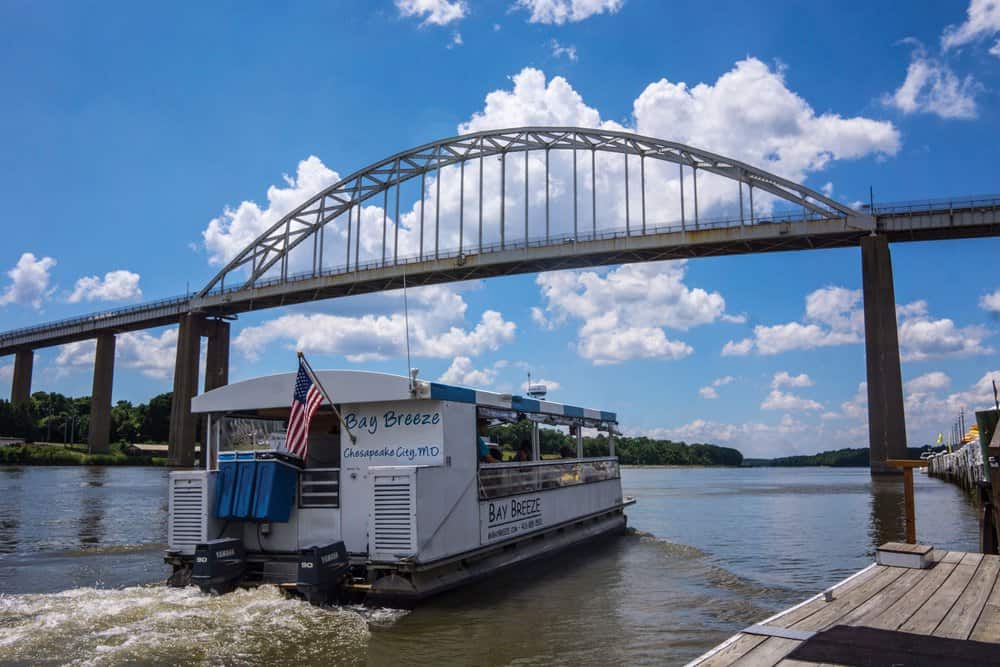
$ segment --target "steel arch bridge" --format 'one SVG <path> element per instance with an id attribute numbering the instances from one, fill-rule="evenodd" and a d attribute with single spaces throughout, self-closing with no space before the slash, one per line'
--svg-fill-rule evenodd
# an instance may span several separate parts
<path id="1" fill-rule="evenodd" d="M 237 290 L 250 290 L 264 283 L 272 285 L 277 281 L 265 277 L 277 269 L 280 283 L 304 276 L 356 271 L 424 260 L 425 223 L 433 217 L 435 245 L 430 257 L 456 256 L 461 260 L 475 253 L 567 241 L 595 240 L 597 236 L 597 153 L 621 154 L 624 160 L 625 237 L 647 235 L 647 160 L 678 165 L 681 229 L 699 230 L 703 226 L 698 203 L 698 172 L 704 172 L 737 182 L 739 193 L 739 216 L 725 222 L 742 226 L 759 224 L 753 201 L 755 189 L 795 206 L 802 213 L 795 218 L 846 222 L 858 231 L 873 229 L 871 219 L 816 191 L 743 162 L 683 144 L 625 132 L 568 127 L 525 127 L 473 133 L 433 142 L 394 155 L 356 171 L 310 198 L 278 221 L 235 256 L 197 295 L 200 299 L 233 286 L 233 276 L 239 281 Z M 550 231 L 550 152 L 571 151 L 573 170 L 573 235 L 553 237 Z M 441 170 L 458 164 L 460 177 L 459 241 L 458 248 L 439 248 Z M 404 183 L 420 178 L 419 228 L 421 252 L 415 257 L 399 257 L 400 212 L 399 193 Z M 496 156 L 500 161 L 499 244 L 483 245 L 483 158 Z M 507 188 L 508 159 L 517 152 L 524 155 L 524 235 L 521 241 L 508 241 Z M 382 243 L 380 259 L 362 264 L 360 260 L 361 206 L 376 197 L 383 194 Z M 544 153 L 544 234 L 530 235 L 528 206 L 530 177 L 528 162 L 530 153 Z M 331 272 L 322 268 L 325 226 L 347 215 L 347 260 Z M 478 242 L 470 245 L 464 241 L 465 220 L 466 164 L 479 161 L 478 186 Z M 312 271 L 289 276 L 289 258 L 294 250 L 312 239 Z M 630 197 L 629 156 L 639 158 L 639 210 L 634 221 L 630 208 Z M 581 152 L 589 164 L 590 201 L 581 202 L 580 194 Z M 426 176 L 433 173 L 436 190 L 434 211 L 426 211 Z M 387 233 L 391 191 L 395 190 L 392 253 L 389 257 Z M 690 179 L 692 196 L 690 221 L 684 198 L 685 167 Z M 592 225 L 590 230 L 580 229 L 580 209 L 589 205 Z"/>
<path id="2" fill-rule="evenodd" d="M 199 292 L 0 333 L 0 355 L 16 354 L 10 397 L 15 405 L 29 401 L 34 351 L 41 347 L 97 339 L 90 439 L 94 452 L 107 449 L 116 334 L 178 323 L 169 460 L 174 465 L 190 465 L 194 456 L 194 420 L 188 407 L 198 388 L 201 337 L 208 337 L 205 389 L 228 383 L 229 318 L 244 312 L 354 294 L 538 271 L 670 259 L 806 249 L 860 247 L 864 298 L 872 471 L 886 471 L 885 458 L 905 458 L 905 429 L 889 242 L 1000 236 L 1000 196 L 873 207 L 859 212 L 809 188 L 737 160 L 678 143 L 618 131 L 564 127 L 525 127 L 473 133 L 430 143 L 394 155 L 355 172 L 304 201 L 236 254 Z M 442 246 L 441 181 L 446 169 L 458 178 L 457 211 L 445 211 L 445 230 L 457 217 L 458 231 Z M 555 150 L 557 167 L 572 168 L 571 203 L 556 196 L 558 221 L 551 216 L 553 183 L 549 162 Z M 418 190 L 404 234 L 420 234 L 416 253 L 400 255 L 401 191 Z M 664 206 L 663 175 L 679 196 L 678 218 L 650 222 L 647 211 L 650 189 L 656 216 Z M 603 187 L 613 188 L 611 212 L 598 195 L 597 158 L 623 160 Z M 484 159 L 500 162 L 491 218 L 485 217 Z M 721 202 L 735 202 L 724 218 L 705 219 L 704 209 L 718 209 Z M 473 211 L 468 212 L 466 165 L 478 163 L 472 172 Z M 703 184 L 714 181 L 736 185 L 723 197 Z M 535 215 L 531 217 L 531 163 L 536 165 Z M 343 260 L 331 264 L 324 258 L 340 241 Z M 381 194 L 381 221 L 362 214 L 376 203 Z M 755 207 L 754 192 L 774 201 Z M 776 214 L 761 215 L 773 203 L 784 208 Z M 523 213 L 507 211 L 522 196 Z M 389 229 L 390 194 L 394 205 L 391 240 Z M 360 256 L 362 234 L 366 234 L 366 257 Z M 428 206 L 428 174 L 435 194 Z M 432 249 L 425 250 L 425 237 L 434 239 Z M 518 169 L 509 188 L 508 171 Z M 545 170 L 539 187 L 537 171 Z"/>

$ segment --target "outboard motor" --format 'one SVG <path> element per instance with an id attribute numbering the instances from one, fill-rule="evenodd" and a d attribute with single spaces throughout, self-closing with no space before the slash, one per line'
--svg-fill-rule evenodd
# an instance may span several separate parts
<path id="1" fill-rule="evenodd" d="M 242 541 L 236 538 L 223 538 L 196 545 L 194 563 L 191 581 L 205 593 L 222 594 L 232 591 L 243 577 L 246 568 L 245 551 Z"/>
<path id="2" fill-rule="evenodd" d="M 349 569 L 348 555 L 344 542 L 338 541 L 322 547 L 314 546 L 301 549 L 298 570 L 296 588 L 309 603 L 322 604 L 330 601 Z"/>

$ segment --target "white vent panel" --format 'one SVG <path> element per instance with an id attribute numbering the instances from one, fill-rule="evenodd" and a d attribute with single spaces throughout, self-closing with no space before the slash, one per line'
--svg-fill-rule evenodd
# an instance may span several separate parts
<path id="1" fill-rule="evenodd" d="M 417 548 L 416 539 L 415 476 L 411 470 L 401 474 L 391 474 L 375 473 L 373 477 L 372 496 L 372 511 L 369 526 L 370 558 L 377 561 L 395 561 L 415 555 Z"/>

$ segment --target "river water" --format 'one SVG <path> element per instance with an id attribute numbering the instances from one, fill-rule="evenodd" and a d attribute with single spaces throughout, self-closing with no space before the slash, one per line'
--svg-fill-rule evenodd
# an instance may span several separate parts
<path id="1" fill-rule="evenodd" d="M 274 587 L 209 598 L 192 589 L 168 589 L 161 584 L 168 571 L 160 560 L 166 533 L 166 470 L 136 468 L 0 468 L 0 663 L 99 664 L 406 664 L 537 665 L 678 664 L 692 658 L 743 627 L 807 597 L 872 562 L 876 544 L 902 538 L 902 494 L 899 480 L 872 482 L 866 469 L 624 468 L 623 490 L 640 501 L 628 511 L 633 533 L 514 571 L 434 599 L 413 611 L 353 608 L 320 609 L 283 597 Z M 979 545 L 976 506 L 958 487 L 917 474 L 918 540 L 944 548 L 975 551 Z"/>

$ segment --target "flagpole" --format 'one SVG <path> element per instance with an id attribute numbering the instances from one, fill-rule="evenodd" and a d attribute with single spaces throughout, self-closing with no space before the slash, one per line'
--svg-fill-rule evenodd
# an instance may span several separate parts
<path id="1" fill-rule="evenodd" d="M 299 359 L 313 383 L 315 384 L 325 399 L 330 405 L 334 412 L 350 439 L 352 444 L 356 443 L 356 437 L 348 427 L 339 411 L 322 384 L 319 380 L 305 356 L 300 350 L 297 354 Z"/>

